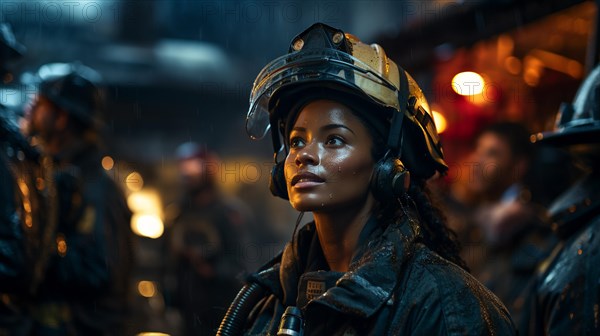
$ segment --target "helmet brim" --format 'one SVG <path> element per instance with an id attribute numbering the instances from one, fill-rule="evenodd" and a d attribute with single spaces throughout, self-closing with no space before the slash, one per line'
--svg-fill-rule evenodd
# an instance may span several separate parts
<path id="1" fill-rule="evenodd" d="M 532 142 L 541 144 L 545 144 L 557 147 L 563 147 L 581 144 L 595 144 L 600 143 L 600 121 L 599 123 L 584 125 L 578 127 L 566 128 L 551 132 L 543 132 L 535 134 L 532 138 Z"/>

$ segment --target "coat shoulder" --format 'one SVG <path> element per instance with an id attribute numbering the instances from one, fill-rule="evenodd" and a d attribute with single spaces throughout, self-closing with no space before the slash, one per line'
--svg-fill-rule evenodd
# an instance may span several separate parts
<path id="1" fill-rule="evenodd" d="M 515 328 L 508 311 L 499 299 L 467 272 L 460 267 L 448 261 L 426 247 L 421 245 L 416 248 L 415 253 L 407 269 L 408 274 L 402 287 L 403 297 L 410 297 L 408 302 L 425 308 L 435 306 L 439 307 L 439 326 L 442 321 L 448 335 L 480 334 L 493 334 L 510 335 L 515 334 Z"/>

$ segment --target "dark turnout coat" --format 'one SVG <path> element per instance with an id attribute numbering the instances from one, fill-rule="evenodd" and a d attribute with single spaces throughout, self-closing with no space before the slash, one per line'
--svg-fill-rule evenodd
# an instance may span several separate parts
<path id="1" fill-rule="evenodd" d="M 2 282 L 0 291 L 5 299 L 0 307 L 0 334 L 21 335 L 124 335 L 128 310 L 129 276 L 132 265 L 131 232 L 129 228 L 131 215 L 122 192 L 118 186 L 106 173 L 100 164 L 101 156 L 96 147 L 81 144 L 57 157 L 53 177 L 57 192 L 56 202 L 58 217 L 56 228 L 51 232 L 53 245 L 44 252 L 48 255 L 39 284 L 33 293 L 29 288 L 11 288 L 6 285 L 12 282 L 30 284 L 29 272 L 16 272 L 11 269 L 26 268 L 27 265 L 10 267 L 3 261 L 22 254 L 20 246 L 30 244 L 16 235 L 6 238 L 0 236 L 0 279 L 7 280 Z"/>
<path id="2" fill-rule="evenodd" d="M 245 335 L 275 335 L 286 306 L 296 306 L 302 309 L 305 335 L 511 335 L 515 333 L 514 326 L 507 310 L 497 298 L 474 278 L 456 265 L 444 259 L 421 243 L 416 230 L 417 226 L 407 220 L 384 227 L 372 218 L 363 230 L 348 272 L 342 273 L 329 271 L 324 260 L 314 223 L 309 223 L 300 230 L 293 244 L 288 244 L 282 254 L 273 261 L 271 266 L 250 277 L 248 281 L 257 283 L 268 290 L 269 294 L 256 305 L 248 319 Z"/>
<path id="3" fill-rule="evenodd" d="M 537 281 L 537 286 L 533 298 L 532 310 L 529 322 L 528 335 L 600 335 L 600 201 L 598 197 L 600 190 L 600 174 L 595 172 L 572 187 L 559 198 L 550 209 L 554 223 L 553 228 L 562 241 L 542 266 L 542 272 Z"/>

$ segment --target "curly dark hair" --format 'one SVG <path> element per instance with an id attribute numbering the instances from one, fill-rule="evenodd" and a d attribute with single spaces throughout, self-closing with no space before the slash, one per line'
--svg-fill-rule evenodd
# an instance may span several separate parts
<path id="1" fill-rule="evenodd" d="M 419 219 L 419 225 L 421 229 L 422 241 L 428 248 L 437 253 L 442 257 L 469 271 L 468 267 L 465 262 L 460 256 L 460 246 L 455 232 L 448 227 L 446 217 L 433 200 L 432 194 L 426 185 L 425 180 L 417 178 L 411 176 L 411 181 L 406 200 L 398 199 L 391 200 L 388 204 L 380 204 L 375 210 L 375 214 L 385 222 L 394 222 L 406 215 L 402 208 L 401 202 L 415 203 L 413 204 L 404 204 L 407 206 L 415 206 Z M 387 151 L 387 145 L 386 140 L 380 130 L 369 126 L 372 122 L 365 119 L 362 113 L 358 113 L 351 108 L 354 114 L 366 124 L 373 141 L 373 148 L 371 153 L 375 163 L 382 159 Z"/>
<path id="2" fill-rule="evenodd" d="M 420 217 L 420 224 L 423 234 L 423 240 L 424 244 L 444 258 L 454 263 L 469 272 L 467 264 L 460 256 L 460 244 L 454 231 L 447 226 L 447 220 L 445 215 L 436 204 L 430 191 L 423 180 L 419 181 L 412 180 L 411 185 L 408 191 L 408 195 L 413 199 Z"/>

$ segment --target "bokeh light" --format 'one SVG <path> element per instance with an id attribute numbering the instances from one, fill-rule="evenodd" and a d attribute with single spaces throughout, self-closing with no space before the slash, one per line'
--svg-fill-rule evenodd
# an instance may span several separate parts
<path id="1" fill-rule="evenodd" d="M 140 236 L 149 238 L 154 239 L 161 237 L 164 231 L 164 225 L 161 219 L 157 215 L 149 214 L 133 214 L 131 222 L 131 228 L 134 233 Z"/>
<path id="2" fill-rule="evenodd" d="M 436 126 L 436 128 L 439 134 L 443 133 L 446 130 L 447 126 L 447 122 L 445 117 L 440 113 L 436 111 L 432 111 L 434 122 Z"/>
<path id="3" fill-rule="evenodd" d="M 484 90 L 485 82 L 482 76 L 478 73 L 468 71 L 470 72 L 463 72 L 459 73 L 453 77 L 451 84 L 453 89 L 457 94 L 465 96 L 469 96 L 481 94 Z"/>
<path id="4" fill-rule="evenodd" d="M 156 287 L 154 283 L 155 282 L 144 280 L 138 282 L 138 286 L 137 286 L 139 294 L 144 297 L 148 298 L 153 297 L 156 293 Z"/>
<path id="5" fill-rule="evenodd" d="M 111 170 L 114 166 L 114 162 L 113 158 L 109 156 L 104 156 L 101 162 L 103 169 L 107 170 L 107 171 Z"/>

